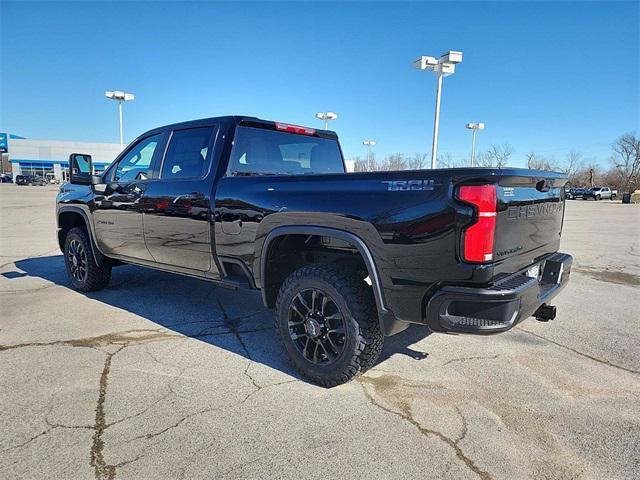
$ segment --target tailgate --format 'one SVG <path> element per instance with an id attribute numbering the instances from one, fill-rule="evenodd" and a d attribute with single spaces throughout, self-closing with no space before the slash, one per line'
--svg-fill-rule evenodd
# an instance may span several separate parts
<path id="1" fill-rule="evenodd" d="M 558 251 L 564 214 L 564 204 L 563 181 L 559 182 L 556 178 L 544 178 L 544 176 L 510 177 L 500 179 L 497 190 L 498 210 L 497 214 L 494 257 L 495 259 L 496 273 L 513 272 L 525 267 L 544 255 Z"/>

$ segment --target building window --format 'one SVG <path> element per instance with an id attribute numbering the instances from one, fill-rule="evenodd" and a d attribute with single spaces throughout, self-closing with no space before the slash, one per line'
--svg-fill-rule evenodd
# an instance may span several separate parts
<path id="1" fill-rule="evenodd" d="M 20 169 L 23 175 L 38 175 L 44 178 L 48 172 L 53 174 L 53 162 L 20 162 Z"/>

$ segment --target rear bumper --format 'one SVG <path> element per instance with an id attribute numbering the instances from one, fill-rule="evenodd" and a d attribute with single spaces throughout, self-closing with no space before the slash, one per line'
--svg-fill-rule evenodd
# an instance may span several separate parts
<path id="1" fill-rule="evenodd" d="M 433 331 L 450 331 L 480 334 L 498 333 L 508 330 L 522 320 L 532 315 L 539 307 L 552 299 L 565 287 L 569 279 L 572 261 L 572 257 L 568 254 L 556 253 L 537 263 L 540 267 L 540 273 L 537 278 L 527 276 L 527 272 L 534 264 L 516 273 L 502 279 L 489 288 L 479 288 L 446 286 L 437 291 L 429 300 L 425 309 L 426 322 Z"/>

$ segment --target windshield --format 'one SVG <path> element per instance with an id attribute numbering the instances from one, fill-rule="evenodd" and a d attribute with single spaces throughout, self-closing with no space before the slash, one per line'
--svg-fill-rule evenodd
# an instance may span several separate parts
<path id="1" fill-rule="evenodd" d="M 227 174 L 235 176 L 250 175 L 277 175 L 284 174 L 289 175 L 343 173 L 345 171 L 342 157 L 337 140 L 250 127 L 239 126 L 237 129 L 228 169 Z"/>

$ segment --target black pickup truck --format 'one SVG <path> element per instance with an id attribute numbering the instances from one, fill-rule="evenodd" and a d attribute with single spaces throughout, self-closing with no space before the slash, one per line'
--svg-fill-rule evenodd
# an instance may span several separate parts
<path id="1" fill-rule="evenodd" d="M 471 168 L 363 173 L 347 173 L 336 133 L 236 115 L 187 122 L 157 128 L 137 137 L 101 175 L 93 175 L 90 155 L 71 154 L 70 182 L 63 185 L 57 198 L 58 241 L 72 285 L 81 292 L 101 289 L 109 283 L 112 267 L 125 262 L 195 277 L 225 286 L 260 289 L 265 306 L 275 309 L 275 326 L 287 354 L 296 368 L 309 379 L 327 387 L 344 382 L 375 364 L 385 337 L 400 332 L 411 323 L 426 324 L 434 331 L 485 334 L 505 331 L 531 315 L 542 321 L 555 317 L 555 308 L 547 303 L 568 283 L 572 256 L 558 252 L 563 223 L 565 178 L 561 174 L 522 169 Z"/>

